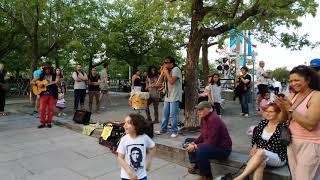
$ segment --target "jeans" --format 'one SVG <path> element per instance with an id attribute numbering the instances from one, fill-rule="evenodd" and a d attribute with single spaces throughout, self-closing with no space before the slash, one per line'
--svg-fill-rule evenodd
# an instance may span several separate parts
<path id="1" fill-rule="evenodd" d="M 137 180 L 147 180 L 147 175 L 146 177 L 139 179 Z M 121 180 L 128 180 L 130 179 L 121 178 Z"/>
<path id="2" fill-rule="evenodd" d="M 195 152 L 188 153 L 189 157 L 190 163 L 197 163 L 197 167 L 199 168 L 201 177 L 202 176 L 206 176 L 208 177 L 212 176 L 210 161 L 212 159 L 220 160 L 227 159 L 231 152 L 231 150 L 226 150 L 220 147 L 215 147 L 211 145 L 204 145 L 200 147 L 198 147 L 195 151 Z"/>
<path id="3" fill-rule="evenodd" d="M 163 117 L 161 127 L 161 131 L 162 133 L 166 133 L 167 131 L 169 118 L 172 117 L 172 132 L 175 134 L 179 133 L 178 132 L 178 128 L 179 110 L 179 101 L 176 101 L 172 102 L 164 102 L 163 109 Z"/>
<path id="4" fill-rule="evenodd" d="M 74 92 L 74 110 L 77 110 L 78 109 L 78 105 L 80 101 L 80 106 L 84 106 L 85 97 L 86 95 L 86 89 L 75 89 Z"/>
<path id="5" fill-rule="evenodd" d="M 249 114 L 249 107 L 248 103 L 249 99 L 249 91 L 245 91 L 247 92 L 243 92 L 240 96 L 239 98 L 241 106 L 242 112 L 242 113 Z"/>
<path id="6" fill-rule="evenodd" d="M 158 106 L 159 104 L 159 98 L 149 98 L 149 102 L 151 102 L 149 105 L 148 103 L 148 105 L 145 111 L 146 111 L 147 119 L 148 121 L 152 121 L 152 119 L 150 113 L 150 109 L 149 107 L 152 102 L 154 109 L 154 112 L 155 122 L 158 122 L 159 120 Z"/>
<path id="7" fill-rule="evenodd" d="M 93 100 L 95 97 L 96 105 L 96 111 L 99 111 L 100 109 L 100 92 L 98 91 L 89 91 L 89 111 L 92 112 L 92 108 Z"/>

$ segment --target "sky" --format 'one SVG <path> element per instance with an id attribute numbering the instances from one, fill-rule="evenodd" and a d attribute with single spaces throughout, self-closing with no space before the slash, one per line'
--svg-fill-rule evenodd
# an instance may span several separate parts
<path id="1" fill-rule="evenodd" d="M 320 58 L 320 46 L 313 49 L 306 47 L 299 51 L 292 51 L 283 47 L 272 47 L 268 44 L 263 44 L 254 40 L 254 37 L 251 37 L 253 43 L 258 46 L 252 50 L 257 52 L 256 62 L 262 60 L 266 62 L 265 69 L 268 70 L 273 70 L 279 67 L 285 67 L 289 70 L 298 65 L 305 64 L 309 65 L 310 60 L 316 58 Z M 314 18 L 311 15 L 301 18 L 303 26 L 296 31 L 300 34 L 308 33 L 309 37 L 312 42 L 320 41 L 320 8 L 318 8 L 317 14 Z M 216 52 L 216 47 L 210 47 L 208 57 L 210 62 L 212 62 L 220 56 Z M 320 4 L 320 0 L 316 1 Z"/>

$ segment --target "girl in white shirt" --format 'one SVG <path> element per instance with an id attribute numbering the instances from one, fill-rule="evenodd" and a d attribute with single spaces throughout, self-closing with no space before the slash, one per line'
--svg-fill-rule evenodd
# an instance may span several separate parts
<path id="1" fill-rule="evenodd" d="M 155 144 L 148 135 L 145 134 L 145 119 L 142 115 L 138 114 L 129 114 L 125 119 L 125 123 L 124 127 L 126 134 L 125 136 L 121 138 L 119 145 L 117 149 L 118 157 L 118 161 L 121 166 L 121 180 L 147 180 L 147 171 L 150 170 L 152 158 L 155 152 Z"/>
<path id="2" fill-rule="evenodd" d="M 64 94 L 61 88 L 58 88 L 58 99 L 56 104 L 56 108 L 60 109 L 59 110 L 58 116 L 60 117 L 61 116 L 65 116 L 66 114 L 65 115 L 64 110 L 66 107 L 65 103 L 66 103 L 65 99 L 64 98 Z"/>
<path id="3" fill-rule="evenodd" d="M 208 98 L 209 102 L 211 102 L 214 107 L 214 109 L 219 116 L 221 116 L 221 105 L 222 101 L 221 92 L 221 86 L 219 74 L 213 73 L 215 74 L 210 75 L 209 81 L 209 85 L 206 88 L 206 90 L 208 94 Z"/>

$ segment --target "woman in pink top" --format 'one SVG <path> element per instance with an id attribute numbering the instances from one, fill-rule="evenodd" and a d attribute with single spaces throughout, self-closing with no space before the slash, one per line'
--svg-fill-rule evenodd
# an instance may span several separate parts
<path id="1" fill-rule="evenodd" d="M 295 91 L 289 98 L 276 98 L 276 102 L 287 112 L 287 116 L 291 119 L 290 128 L 292 135 L 292 142 L 288 147 L 288 158 L 293 180 L 314 180 L 320 178 L 320 107 L 320 77 L 311 68 L 301 65 L 292 69 L 289 79 L 290 83 L 290 87 Z"/>

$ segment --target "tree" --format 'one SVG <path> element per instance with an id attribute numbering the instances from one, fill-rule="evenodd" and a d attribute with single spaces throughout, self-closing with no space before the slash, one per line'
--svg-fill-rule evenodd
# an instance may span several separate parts
<path id="1" fill-rule="evenodd" d="M 289 71 L 285 68 L 287 67 L 283 67 L 279 68 L 276 68 L 276 69 L 272 71 L 271 76 L 278 81 L 283 82 L 287 82 L 289 77 Z"/>
<path id="2" fill-rule="evenodd" d="M 216 1 L 192 0 L 191 9 L 191 28 L 187 52 L 186 79 L 186 86 L 185 93 L 189 100 L 185 107 L 186 109 L 186 127 L 199 125 L 194 111 L 194 107 L 197 101 L 197 92 L 194 87 L 195 87 L 197 80 L 197 75 L 196 71 L 199 58 L 199 52 L 201 47 L 203 38 L 214 37 L 225 34 L 232 29 L 236 29 L 240 30 L 249 29 L 253 30 L 260 38 L 262 42 L 272 42 L 275 36 L 281 36 L 277 39 L 285 46 L 291 48 L 299 48 L 311 44 L 306 38 L 307 36 L 299 36 L 295 33 L 277 32 L 276 29 L 279 26 L 293 27 L 297 28 L 301 26 L 301 23 L 298 18 L 309 13 L 315 16 L 316 10 L 318 4 L 313 0 L 300 0 L 296 1 L 280 0 L 256 0 L 245 2 L 238 0 L 230 1 L 224 0 Z M 183 2 L 172 0 L 170 2 L 183 4 Z"/>

